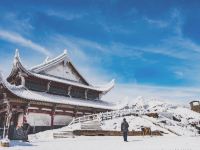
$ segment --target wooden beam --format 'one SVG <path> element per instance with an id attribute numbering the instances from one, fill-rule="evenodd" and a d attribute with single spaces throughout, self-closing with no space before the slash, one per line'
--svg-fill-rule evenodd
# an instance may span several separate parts
<path id="1" fill-rule="evenodd" d="M 41 110 L 35 109 L 29 109 L 28 112 L 31 113 L 39 113 L 51 115 L 52 113 L 52 111 Z M 74 116 L 74 113 L 64 112 L 55 112 L 54 116 L 55 115 L 63 115 L 70 116 Z"/>
<path id="2" fill-rule="evenodd" d="M 7 110 L 8 109 L 4 108 L 0 110 L 0 114 L 3 113 L 7 112 Z"/>
<path id="3" fill-rule="evenodd" d="M 72 116 L 73 118 L 74 114 L 75 113 L 63 112 L 55 112 L 55 115 L 59 115 Z"/>
<path id="4" fill-rule="evenodd" d="M 42 108 L 48 109 L 52 109 L 52 106 L 39 105 L 35 104 L 30 104 L 30 107 L 35 107 L 43 109 Z"/>
<path id="5" fill-rule="evenodd" d="M 28 113 L 36 113 L 49 114 L 50 116 L 51 112 L 51 111 L 44 110 L 36 109 L 30 109 L 29 108 Z"/>

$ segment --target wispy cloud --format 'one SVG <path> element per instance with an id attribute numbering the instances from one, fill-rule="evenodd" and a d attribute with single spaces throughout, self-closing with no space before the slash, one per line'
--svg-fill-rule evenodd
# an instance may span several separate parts
<path id="1" fill-rule="evenodd" d="M 141 53 L 138 49 L 139 48 L 135 47 L 123 44 L 123 43 L 110 42 L 109 44 L 105 44 L 99 43 L 94 41 L 76 37 L 72 36 L 64 36 L 56 34 L 57 35 L 52 36 L 53 38 L 54 43 L 59 43 L 60 45 L 64 45 L 68 48 L 73 50 L 77 50 L 78 49 L 82 51 L 92 51 L 95 53 L 97 52 L 103 54 L 111 56 L 126 57 L 140 57 Z"/>
<path id="2" fill-rule="evenodd" d="M 170 57 L 179 59 L 188 60 L 195 59 L 195 60 L 200 58 L 200 45 L 196 43 L 189 39 L 177 36 L 173 36 L 165 39 L 156 44 L 153 44 L 145 46 L 140 47 L 142 46 L 134 47 L 137 49 L 146 52 L 152 53 L 159 54 Z"/>
<path id="3" fill-rule="evenodd" d="M 123 35 L 129 35 L 135 33 L 135 30 L 133 29 L 128 29 L 122 26 L 123 25 L 118 25 L 114 24 L 116 25 L 110 24 L 109 24 L 106 22 L 100 21 L 102 20 L 97 20 L 97 23 L 102 27 L 104 31 L 108 32 L 110 34 L 117 34 L 115 33 Z"/>
<path id="4" fill-rule="evenodd" d="M 171 31 L 169 32 L 173 32 L 177 35 L 182 35 L 182 31 L 181 27 L 183 24 L 183 18 L 180 11 L 179 10 L 175 8 L 175 9 L 170 10 L 168 15 L 170 15 L 166 18 L 165 16 L 165 19 L 153 19 L 146 16 L 143 17 L 143 20 L 151 26 L 154 27 L 159 28 L 159 30 L 162 30 L 163 28 L 167 28 Z"/>
<path id="5" fill-rule="evenodd" d="M 17 12 L 13 13 L 15 12 L 1 12 L 0 16 L 1 22 L 1 23 L 0 27 L 2 28 L 11 30 L 22 33 L 28 35 L 26 34 L 30 34 L 30 30 L 31 32 L 34 28 L 34 27 L 31 23 L 32 14 L 27 12 L 28 13 L 23 13 L 23 16 L 21 13 Z"/>
<path id="6" fill-rule="evenodd" d="M 144 16 L 144 20 L 149 24 L 157 27 L 162 28 L 168 27 L 169 23 L 165 21 L 161 20 L 155 20 L 145 17 Z"/>
<path id="7" fill-rule="evenodd" d="M 160 54 L 161 55 L 179 59 L 188 60 L 195 59 L 199 59 L 200 57 L 200 45 L 187 38 L 182 37 L 178 36 L 173 36 L 162 40 L 158 43 L 153 43 L 150 45 L 145 45 L 139 46 L 141 45 L 135 46 L 126 44 L 118 42 L 111 42 L 108 44 L 103 44 L 90 40 L 88 40 L 71 36 L 54 35 L 53 37 L 54 37 L 53 41 L 57 41 L 57 44 L 59 41 L 61 45 L 63 44 L 69 48 L 70 49 L 80 49 L 83 51 L 88 48 L 93 50 L 94 51 L 98 51 L 105 54 L 112 56 L 141 58 L 144 53 Z"/>
<path id="8" fill-rule="evenodd" d="M 158 30 L 164 30 L 161 28 L 168 28 L 165 30 L 170 30 L 167 32 L 171 33 L 166 37 L 164 36 L 160 38 L 160 40 L 156 42 L 152 42 L 152 43 L 148 45 L 136 46 L 135 49 L 142 50 L 140 51 L 158 54 L 179 59 L 188 60 L 196 60 L 200 58 L 200 45 L 192 40 L 183 35 L 182 28 L 183 23 L 184 25 L 184 19 L 181 13 L 178 9 L 174 9 L 169 13 L 169 17 L 162 20 L 151 19 L 147 17 L 144 17 L 144 19 L 149 25 L 150 26 L 154 27 L 158 27 Z"/>
<path id="9" fill-rule="evenodd" d="M 144 57 L 146 53 L 157 54 L 173 58 L 173 59 L 177 59 L 177 63 L 181 62 L 185 62 L 180 65 L 176 64 L 167 66 L 166 67 L 170 73 L 170 76 L 172 76 L 178 81 L 184 80 L 186 84 L 191 85 L 197 86 L 198 83 L 200 83 L 200 79 L 198 77 L 200 74 L 200 72 L 197 65 L 194 64 L 193 61 L 197 61 L 200 57 L 199 49 L 199 45 L 195 43 L 191 40 L 180 36 L 172 36 L 167 39 L 163 40 L 159 43 L 149 45 L 137 46 L 128 45 L 121 43 L 117 42 L 112 42 L 108 44 L 103 44 L 90 40 L 88 40 L 71 36 L 54 35 L 50 43 L 53 43 L 54 47 L 58 49 L 62 49 L 67 48 L 73 59 L 80 68 L 81 72 L 90 79 L 92 79 L 92 83 L 98 83 L 105 82 L 113 78 L 121 79 L 125 78 L 117 74 L 108 72 L 111 70 L 105 70 L 104 65 L 103 67 L 101 61 L 108 61 L 108 64 L 113 62 L 109 59 L 115 56 L 120 57 L 123 59 L 128 58 L 133 59 L 137 59 L 140 61 L 145 61 L 145 63 L 152 63 L 157 64 L 159 60 L 152 60 Z M 137 84 L 137 79 L 132 75 L 131 81 L 136 81 Z M 93 72 L 93 74 L 88 74 L 88 72 Z M 102 76 L 98 77 L 99 73 Z M 105 75 L 110 73 L 110 76 Z M 53 47 L 50 44 L 49 47 Z M 198 76 L 194 76 L 195 73 Z"/>
<path id="10" fill-rule="evenodd" d="M 83 12 L 76 13 L 74 12 L 58 11 L 52 10 L 47 10 L 45 13 L 50 16 L 55 17 L 66 20 L 66 21 L 70 21 L 75 19 L 79 19 L 85 16 L 87 16 L 87 13 Z"/>
<path id="11" fill-rule="evenodd" d="M 0 29 L 0 39 L 13 43 L 18 44 L 25 47 L 29 48 L 33 50 L 41 53 L 45 55 L 50 55 L 50 52 L 44 47 L 30 40 L 25 38 L 19 34 L 12 32 Z"/>

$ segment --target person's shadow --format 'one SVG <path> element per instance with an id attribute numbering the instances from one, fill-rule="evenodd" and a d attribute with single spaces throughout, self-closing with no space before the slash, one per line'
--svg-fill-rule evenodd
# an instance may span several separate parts
<path id="1" fill-rule="evenodd" d="M 144 140 L 139 140 L 135 139 L 137 140 L 128 140 L 128 142 L 139 142 Z"/>
<path id="2" fill-rule="evenodd" d="M 24 142 L 19 140 L 11 140 L 10 145 L 10 147 L 21 146 L 36 146 L 28 142 Z"/>

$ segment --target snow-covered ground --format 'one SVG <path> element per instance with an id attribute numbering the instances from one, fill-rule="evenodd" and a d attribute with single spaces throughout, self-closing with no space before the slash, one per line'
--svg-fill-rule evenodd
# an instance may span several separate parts
<path id="1" fill-rule="evenodd" d="M 200 150 L 200 135 L 195 127 L 192 126 L 192 124 L 200 125 L 200 114 L 190 110 L 189 108 L 184 106 L 167 103 L 162 101 L 155 100 L 144 100 L 141 96 L 137 101 L 129 106 L 133 108 L 137 113 L 138 111 L 139 116 L 125 116 L 130 126 L 129 130 L 141 131 L 141 126 L 150 127 L 152 131 L 157 130 L 162 131 L 164 136 L 154 136 L 152 137 L 148 136 L 142 137 L 134 136 L 128 138 L 130 142 L 124 143 L 121 137 L 105 137 L 107 136 L 99 137 L 94 137 L 82 136 L 73 138 L 57 139 L 53 139 L 53 133 L 70 130 L 80 129 L 80 123 L 74 124 L 70 127 L 64 127 L 64 128 L 46 131 L 29 136 L 31 143 L 25 143 L 17 141 L 11 141 L 11 148 L 4 148 L 2 149 L 17 150 L 53 150 L 57 149 L 62 150 L 70 149 L 77 150 L 81 149 L 94 150 L 99 150 L 97 149 L 106 150 L 130 149 L 145 150 Z M 116 118 L 113 117 L 113 119 L 101 121 L 101 128 L 104 130 L 109 130 L 120 131 L 120 126 L 122 121 L 124 117 L 120 117 Z M 159 117 L 155 118 L 142 115 L 146 113 L 158 113 Z"/>
<path id="2" fill-rule="evenodd" d="M 200 138 L 198 137 L 178 137 L 178 136 L 171 138 L 173 137 L 148 137 L 150 136 L 144 137 L 128 137 L 128 142 L 123 142 L 122 137 L 87 137 L 81 136 L 83 137 L 79 137 L 62 139 L 47 140 L 41 141 L 33 141 L 29 144 L 24 143 L 20 142 L 12 142 L 12 147 L 8 148 L 3 148 L 3 150 L 5 149 L 14 150 L 84 150 L 82 149 L 89 150 L 126 150 L 124 149 L 131 150 L 131 149 L 138 150 L 199 150 L 200 146 Z"/>
<path id="3" fill-rule="evenodd" d="M 129 117 L 125 117 L 127 121 L 129 124 L 129 131 L 133 131 L 131 130 L 137 131 L 141 131 L 141 126 L 148 127 L 150 127 L 152 131 L 153 131 L 157 130 L 162 131 L 168 135 L 173 135 L 173 134 L 169 132 L 169 131 L 165 129 L 155 125 L 150 121 L 141 117 L 133 116 L 127 116 Z M 119 117 L 121 118 L 111 119 L 113 120 L 108 120 L 103 122 L 101 128 L 104 130 L 111 130 L 120 131 L 121 129 L 121 123 L 123 119 L 123 117 Z"/>

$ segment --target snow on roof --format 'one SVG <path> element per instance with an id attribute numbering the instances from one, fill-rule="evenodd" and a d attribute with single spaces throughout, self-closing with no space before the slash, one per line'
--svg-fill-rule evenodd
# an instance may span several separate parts
<path id="1" fill-rule="evenodd" d="M 73 67 L 82 79 L 89 85 L 89 83 L 81 74 L 71 61 L 67 54 L 67 50 L 65 49 L 63 53 L 56 57 L 52 59 L 45 59 L 45 61 L 41 64 L 34 67 L 32 67 L 30 71 L 33 72 L 40 73 L 38 72 L 44 71 L 44 70 L 53 66 L 63 61 L 66 62 L 70 62 Z"/>
<path id="2" fill-rule="evenodd" d="M 71 98 L 65 96 L 55 95 L 44 92 L 38 92 L 29 90 L 22 86 L 16 86 L 12 85 L 5 80 L 4 79 L 1 74 L 0 77 L 0 84 L 1 82 L 4 86 L 6 88 L 12 93 L 17 96 L 26 99 L 38 101 L 44 102 L 48 102 L 62 104 L 79 106 L 96 108 L 112 110 L 115 110 L 123 108 L 125 105 L 123 104 L 119 104 L 119 105 L 112 103 L 110 103 L 103 101 L 98 100 L 100 101 L 83 100 L 79 99 Z"/>
<path id="3" fill-rule="evenodd" d="M 101 86 L 88 86 L 77 82 L 69 81 L 71 80 L 66 80 L 58 78 L 52 77 L 54 76 L 49 76 L 41 74 L 36 73 L 32 73 L 32 75 L 34 75 L 36 77 L 49 80 L 54 81 L 61 83 L 68 84 L 75 86 L 76 86 L 89 89 L 94 90 L 100 91 L 102 92 L 111 90 L 114 86 L 115 81 L 114 79 L 109 82 L 108 84 Z"/>
<path id="4" fill-rule="evenodd" d="M 81 87 L 84 88 L 98 91 L 103 92 L 105 93 L 109 91 L 114 87 L 115 81 L 114 79 L 110 81 L 110 82 L 105 85 L 100 86 L 86 85 L 78 82 L 74 82 L 69 80 L 58 78 L 51 76 L 41 74 L 37 73 L 40 71 L 38 70 L 43 70 L 43 69 L 58 63 L 64 60 L 70 61 L 71 62 L 67 56 L 67 54 L 66 50 L 60 55 L 50 60 L 46 60 L 45 63 L 39 65 L 34 67 L 30 70 L 27 70 L 22 64 L 20 60 L 19 53 L 18 49 L 17 48 L 16 53 L 14 59 L 14 68 L 18 66 L 20 67 L 26 72 L 30 75 L 40 78 L 61 83 L 68 84 L 75 86 Z M 83 79 L 87 82 L 84 78 Z M 73 65 L 72 62 L 71 64 Z M 79 71 L 78 73 L 80 74 Z M 19 65 L 16 65 L 17 64 Z"/>
<path id="5" fill-rule="evenodd" d="M 53 65 L 63 61 L 64 60 L 70 61 L 69 60 L 68 56 L 67 58 L 67 53 L 65 50 L 63 53 L 56 57 L 52 59 L 45 59 L 45 61 L 41 64 L 38 65 L 31 68 L 31 71 L 38 72 L 45 69 L 46 68 L 50 66 L 54 66 Z"/>
<path id="6" fill-rule="evenodd" d="M 109 109 L 110 110 L 118 108 L 114 105 L 113 104 L 102 101 L 97 101 L 83 100 L 72 98 L 67 97 L 58 95 L 49 94 L 45 92 L 41 92 L 31 91 L 24 88 L 15 89 L 17 88 L 11 90 L 12 92 L 13 93 L 18 96 L 23 98 L 33 100 L 45 102 L 49 102 L 56 103 L 72 105 L 79 106 L 89 107 L 105 109 Z"/>

